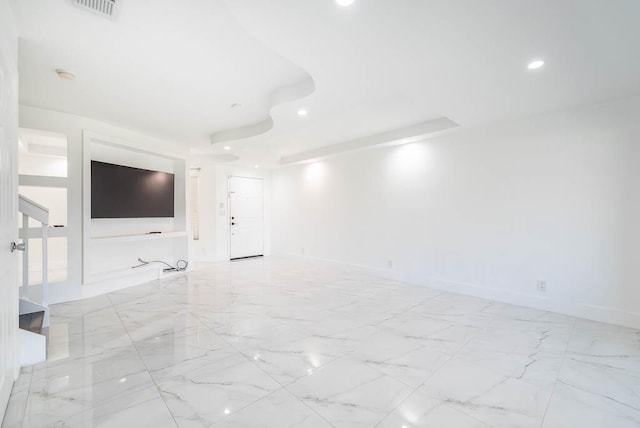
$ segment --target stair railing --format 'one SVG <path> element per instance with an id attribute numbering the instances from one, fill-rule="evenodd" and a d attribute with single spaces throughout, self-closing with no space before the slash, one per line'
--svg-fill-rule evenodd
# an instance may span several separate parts
<path id="1" fill-rule="evenodd" d="M 23 258 L 23 267 L 22 278 L 21 297 L 30 300 L 29 277 L 29 241 L 30 235 L 29 222 L 29 218 L 32 218 L 41 224 L 42 248 L 42 306 L 48 306 L 48 234 L 47 230 L 49 226 L 49 210 L 45 207 L 29 199 L 22 195 L 19 195 L 19 211 L 22 215 L 23 221 L 20 236 L 22 238 L 24 247 Z"/>

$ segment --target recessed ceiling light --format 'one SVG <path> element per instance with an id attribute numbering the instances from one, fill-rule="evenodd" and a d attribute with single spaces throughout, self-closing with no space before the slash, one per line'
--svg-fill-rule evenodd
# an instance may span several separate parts
<path id="1" fill-rule="evenodd" d="M 229 150 L 232 148 L 229 146 L 224 146 L 224 150 Z"/>
<path id="2" fill-rule="evenodd" d="M 75 80 L 76 78 L 76 76 L 72 73 L 65 70 L 60 69 L 56 69 L 55 71 L 60 78 L 67 80 Z"/>
<path id="3" fill-rule="evenodd" d="M 308 112 L 306 109 L 302 109 L 298 110 L 297 114 L 302 117 L 303 117 L 307 116 Z"/>
<path id="4" fill-rule="evenodd" d="M 349 6 L 353 4 L 355 0 L 336 0 L 336 3 L 340 6 L 345 7 Z"/>
<path id="5" fill-rule="evenodd" d="M 259 165 L 254 165 L 254 168 L 259 168 Z"/>
<path id="6" fill-rule="evenodd" d="M 541 68 L 546 63 L 542 60 L 532 60 L 527 66 L 527 67 L 529 70 L 533 70 Z"/>

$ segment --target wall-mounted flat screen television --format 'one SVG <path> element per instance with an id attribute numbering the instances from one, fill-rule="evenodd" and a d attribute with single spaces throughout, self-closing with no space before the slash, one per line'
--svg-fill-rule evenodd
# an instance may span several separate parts
<path id="1" fill-rule="evenodd" d="M 175 178 L 174 174 L 156 171 L 147 170 L 96 161 L 91 161 L 91 218 L 143 218 L 174 217 L 174 208 Z"/>

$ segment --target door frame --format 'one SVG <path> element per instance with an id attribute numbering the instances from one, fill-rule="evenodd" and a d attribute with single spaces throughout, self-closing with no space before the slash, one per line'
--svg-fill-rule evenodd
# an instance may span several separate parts
<path id="1" fill-rule="evenodd" d="M 9 2 L 0 0 L 0 26 L 4 27 L 0 35 L 0 88 L 2 92 L 0 108 L 0 122 L 2 126 L 2 135 L 0 135 L 0 153 L 3 163 L 0 173 L 1 198 L 0 203 L 0 264 L 5 266 L 0 267 L 0 361 L 0 424 L 4 417 L 6 409 L 13 385 L 18 376 L 20 368 L 18 330 L 19 302 L 19 293 L 17 273 L 18 269 L 18 253 L 11 250 L 10 242 L 18 242 L 18 174 L 17 165 L 18 143 L 18 97 L 17 40 Z"/>
<path id="2" fill-rule="evenodd" d="M 262 256 L 264 256 L 265 250 L 265 208 L 264 199 L 265 195 L 264 188 L 264 177 L 255 177 L 239 175 L 227 175 L 227 215 L 228 241 L 227 252 L 229 261 L 244 259 L 242 258 L 231 258 L 231 232 L 232 234 L 231 225 L 231 196 L 230 183 L 232 178 L 239 178 L 260 180 L 262 184 L 262 198 L 263 200 L 261 205 L 262 231 Z M 261 257 L 257 255 L 255 256 L 246 257 L 244 258 Z"/>

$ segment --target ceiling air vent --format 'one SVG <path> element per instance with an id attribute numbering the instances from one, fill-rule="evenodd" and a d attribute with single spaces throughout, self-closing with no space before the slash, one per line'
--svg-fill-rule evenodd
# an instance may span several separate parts
<path id="1" fill-rule="evenodd" d="M 107 18 L 112 19 L 115 17 L 116 9 L 116 0 L 72 0 L 73 4 L 85 10 L 87 10 Z"/>

